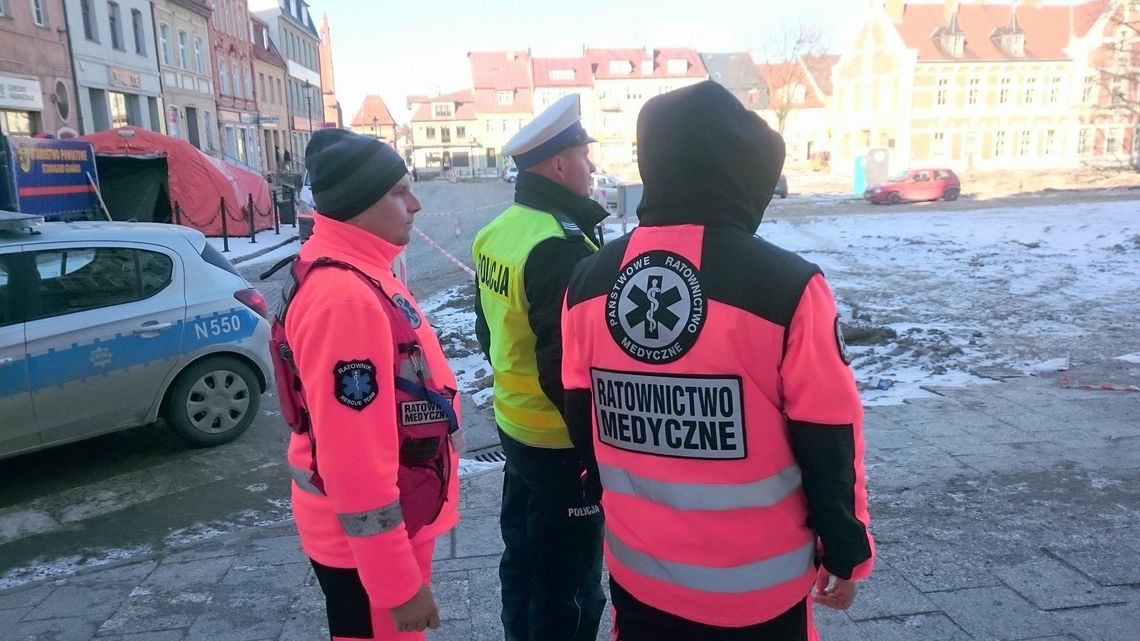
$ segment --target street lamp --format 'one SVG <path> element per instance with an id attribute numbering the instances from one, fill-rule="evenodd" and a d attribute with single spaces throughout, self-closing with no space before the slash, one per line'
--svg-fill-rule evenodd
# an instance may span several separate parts
<path id="1" fill-rule="evenodd" d="M 377 135 L 378 117 L 374 116 L 371 118 L 372 126 L 373 136 L 378 139 L 380 137 Z"/>

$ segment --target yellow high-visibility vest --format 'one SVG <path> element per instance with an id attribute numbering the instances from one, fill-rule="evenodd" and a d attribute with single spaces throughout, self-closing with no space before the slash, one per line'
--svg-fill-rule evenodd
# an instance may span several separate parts
<path id="1" fill-rule="evenodd" d="M 511 437 L 525 444 L 538 447 L 563 448 L 572 446 L 564 419 L 542 389 L 539 382 L 535 348 L 537 339 L 529 324 L 529 305 L 524 290 L 523 270 L 529 255 L 535 246 L 546 239 L 568 237 L 561 221 L 550 213 L 515 204 L 494 219 L 477 234 L 473 244 L 473 259 L 476 267 L 480 306 L 491 335 L 490 359 L 494 377 L 494 412 L 499 427 Z M 597 247 L 584 235 L 584 240 L 596 251 Z"/>

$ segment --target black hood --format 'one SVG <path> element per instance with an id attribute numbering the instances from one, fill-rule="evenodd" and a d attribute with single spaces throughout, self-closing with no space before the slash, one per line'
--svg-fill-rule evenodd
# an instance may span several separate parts
<path id="1" fill-rule="evenodd" d="M 642 225 L 657 226 L 688 224 L 737 227 L 754 234 L 772 197 L 785 161 L 784 140 L 757 115 L 747 109 L 724 87 L 710 80 L 701 83 L 660 95 L 648 101 L 640 112 L 637 128 L 639 170 L 645 188 L 637 213 Z"/>

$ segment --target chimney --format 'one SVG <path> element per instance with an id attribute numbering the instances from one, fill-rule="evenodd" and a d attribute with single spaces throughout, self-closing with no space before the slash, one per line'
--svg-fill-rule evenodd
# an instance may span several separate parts
<path id="1" fill-rule="evenodd" d="M 944 17 L 947 22 L 949 22 L 950 18 L 957 12 L 959 3 L 958 0 L 945 0 L 944 5 Z"/>
<path id="2" fill-rule="evenodd" d="M 905 9 L 905 0 L 885 0 L 884 5 L 884 9 L 889 19 L 895 23 L 902 23 Z"/>

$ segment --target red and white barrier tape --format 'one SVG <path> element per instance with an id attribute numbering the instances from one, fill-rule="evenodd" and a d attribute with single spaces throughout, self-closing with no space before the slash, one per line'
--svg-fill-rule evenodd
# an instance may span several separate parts
<path id="1" fill-rule="evenodd" d="M 1140 392 L 1140 386 L 1132 385 L 1118 385 L 1106 384 L 1080 383 L 1072 381 L 1066 377 L 1062 377 L 1060 383 L 1063 388 L 1070 389 L 1081 389 L 1101 391 L 1117 391 Z"/>
<path id="2" fill-rule="evenodd" d="M 414 231 L 429 244 L 445 256 L 448 260 L 474 278 L 475 272 L 469 267 L 449 253 L 438 244 L 425 234 L 417 227 L 413 226 Z"/>

